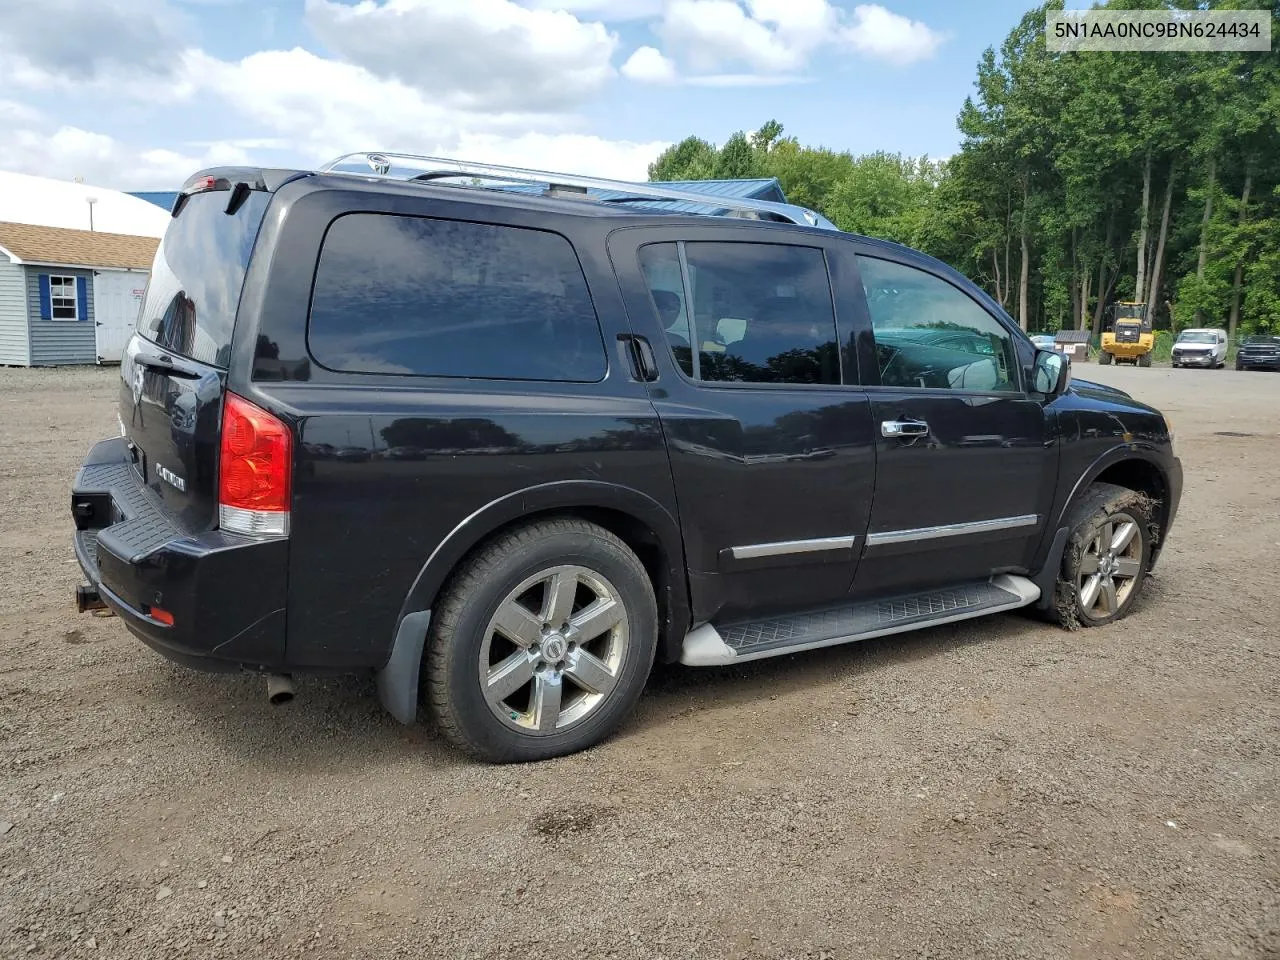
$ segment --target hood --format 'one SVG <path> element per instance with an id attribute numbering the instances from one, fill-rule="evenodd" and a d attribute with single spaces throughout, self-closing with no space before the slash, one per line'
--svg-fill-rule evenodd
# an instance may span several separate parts
<path id="1" fill-rule="evenodd" d="M 1070 383 L 1070 389 L 1077 394 L 1105 399 L 1117 397 L 1132 399 L 1131 395 L 1117 388 L 1091 381 L 1077 378 L 1073 376 Z"/>

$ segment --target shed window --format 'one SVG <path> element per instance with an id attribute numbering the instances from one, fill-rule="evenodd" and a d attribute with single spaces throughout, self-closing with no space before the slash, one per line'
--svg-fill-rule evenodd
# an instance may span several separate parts
<path id="1" fill-rule="evenodd" d="M 51 275 L 49 279 L 51 316 L 52 320 L 64 320 L 75 321 L 81 319 L 78 314 L 76 278 L 72 276 L 63 276 Z"/>

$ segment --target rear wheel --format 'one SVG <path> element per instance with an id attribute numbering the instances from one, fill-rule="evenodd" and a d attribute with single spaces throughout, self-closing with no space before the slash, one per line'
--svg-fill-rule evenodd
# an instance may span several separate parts
<path id="1" fill-rule="evenodd" d="M 1089 489 L 1070 515 L 1071 532 L 1055 589 L 1054 619 L 1066 626 L 1097 626 L 1121 620 L 1130 610 L 1141 594 L 1149 568 L 1154 531 L 1149 498 L 1139 492 L 1110 484 L 1097 483 Z"/>
<path id="2" fill-rule="evenodd" d="M 1104 350 L 1099 353 L 1099 365 L 1110 365 L 1113 359 L 1112 354 Z"/>
<path id="3" fill-rule="evenodd" d="M 450 585 L 433 618 L 427 654 L 428 705 L 441 731 L 455 746 L 492 763 L 540 760 L 581 750 L 605 738 L 621 724 L 639 697 L 651 667 L 657 643 L 657 608 L 652 586 L 641 562 L 621 540 L 601 527 L 570 518 L 539 522 L 504 535 L 473 556 Z"/>
<path id="4" fill-rule="evenodd" d="M 1151 353 L 1146 353 L 1138 357 L 1137 361 L 1137 365 L 1141 367 L 1150 367 L 1152 363 Z"/>

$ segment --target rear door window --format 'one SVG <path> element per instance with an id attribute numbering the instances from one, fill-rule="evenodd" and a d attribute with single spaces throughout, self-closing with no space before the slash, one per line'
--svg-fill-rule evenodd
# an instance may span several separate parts
<path id="1" fill-rule="evenodd" d="M 607 362 L 602 335 L 581 267 L 568 239 L 548 232 L 497 225 L 378 214 L 348 214 L 337 219 L 327 232 L 317 269 L 308 332 L 310 353 L 319 364 L 334 371 L 419 376 L 574 382 L 594 382 L 604 378 Z"/>
<path id="2" fill-rule="evenodd" d="M 676 362 L 687 376 L 700 381 L 793 384 L 838 384 L 841 378 L 834 311 L 824 252 L 818 248 L 776 244 L 729 242 L 685 242 L 646 245 L 639 254 L 654 308 Z M 691 308 L 686 303 L 686 279 Z"/>
<path id="3" fill-rule="evenodd" d="M 271 195 L 261 191 L 252 191 L 234 214 L 226 214 L 229 194 L 223 190 L 190 195 L 168 227 L 155 257 L 137 329 L 144 337 L 181 356 L 225 369 L 229 360 L 234 323 L 249 259 Z"/>

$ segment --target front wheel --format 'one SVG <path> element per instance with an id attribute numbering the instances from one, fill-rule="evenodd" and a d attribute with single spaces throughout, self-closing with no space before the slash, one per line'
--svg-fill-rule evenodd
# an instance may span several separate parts
<path id="1" fill-rule="evenodd" d="M 1110 484 L 1098 483 L 1089 488 L 1070 515 L 1071 531 L 1055 590 L 1054 618 L 1066 626 L 1098 626 L 1117 621 L 1125 617 L 1141 594 L 1149 567 L 1155 531 L 1150 498 L 1139 492 Z"/>
<path id="2" fill-rule="evenodd" d="M 1099 356 L 1099 365 L 1110 365 L 1113 359 L 1112 355 L 1108 352 L 1102 351 Z"/>
<path id="3" fill-rule="evenodd" d="M 481 759 L 499 763 L 541 760 L 586 749 L 611 734 L 636 704 L 652 666 L 657 643 L 657 608 L 652 584 L 636 555 L 615 535 L 586 521 L 567 518 L 538 522 L 503 535 L 476 554 L 452 580 L 432 619 L 426 670 L 429 707 L 441 732 L 456 746 Z"/>
<path id="4" fill-rule="evenodd" d="M 1144 368 L 1152 366 L 1152 359 L 1149 353 L 1140 356 L 1137 360 L 1137 365 Z"/>

